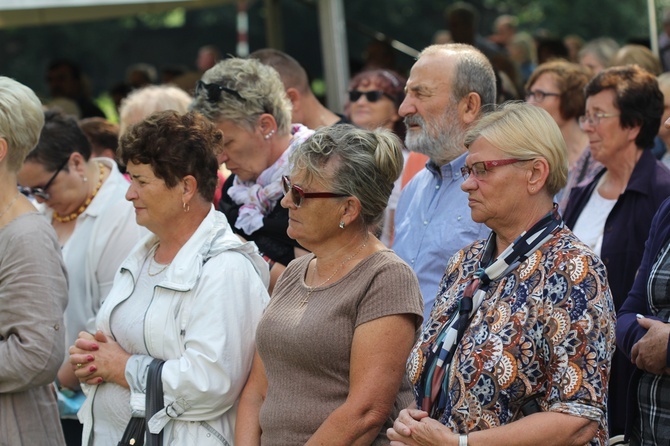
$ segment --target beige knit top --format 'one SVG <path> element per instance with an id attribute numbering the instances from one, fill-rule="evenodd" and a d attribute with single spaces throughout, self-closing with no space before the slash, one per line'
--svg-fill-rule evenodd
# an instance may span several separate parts
<path id="1" fill-rule="evenodd" d="M 349 369 L 352 340 L 356 326 L 380 317 L 397 314 L 412 314 L 416 316 L 416 328 L 420 327 L 423 310 L 423 303 L 417 280 L 411 268 L 390 250 L 382 250 L 364 259 L 340 280 L 314 289 L 306 305 L 300 306 L 309 289 L 304 282 L 308 265 L 314 256 L 307 255 L 292 261 L 277 283 L 270 303 L 257 329 L 257 348 L 265 366 L 268 382 L 267 397 L 261 409 L 262 445 L 303 445 L 334 410 L 345 402 L 349 389 Z M 412 402 L 413 398 L 408 381 L 404 379 L 392 412 L 373 444 L 387 444 L 386 431 L 400 411 Z"/>

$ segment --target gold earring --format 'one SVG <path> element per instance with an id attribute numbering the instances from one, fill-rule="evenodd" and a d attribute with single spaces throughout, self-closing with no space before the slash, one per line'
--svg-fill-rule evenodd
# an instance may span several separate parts
<path id="1" fill-rule="evenodd" d="M 190 210 L 190 205 L 188 203 L 184 202 L 183 203 L 183 211 L 185 212 L 189 212 Z"/>

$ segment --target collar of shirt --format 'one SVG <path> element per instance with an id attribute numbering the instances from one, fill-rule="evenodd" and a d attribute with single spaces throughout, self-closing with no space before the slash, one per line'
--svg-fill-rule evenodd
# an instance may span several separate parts
<path id="1" fill-rule="evenodd" d="M 465 159 L 467 155 L 467 152 L 465 152 L 450 162 L 441 166 L 437 166 L 431 159 L 426 163 L 426 167 L 434 177 L 444 179 L 458 179 L 463 177 L 460 170 L 465 164 Z"/>

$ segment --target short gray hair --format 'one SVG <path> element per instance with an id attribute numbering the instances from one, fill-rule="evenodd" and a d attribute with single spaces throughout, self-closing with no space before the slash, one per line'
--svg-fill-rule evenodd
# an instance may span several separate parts
<path id="1" fill-rule="evenodd" d="M 250 131 L 255 129 L 259 116 L 264 113 L 272 115 L 277 123 L 279 136 L 289 134 L 291 121 L 291 103 L 288 98 L 279 75 L 275 69 L 255 59 L 230 58 L 220 62 L 205 72 L 201 81 L 206 84 L 216 84 L 236 92 L 240 96 L 223 90 L 219 100 L 214 102 L 210 101 L 207 88 L 197 88 L 194 100 L 191 107 L 213 121 L 227 120 Z"/>
<path id="2" fill-rule="evenodd" d="M 364 130 L 348 124 L 342 124 L 319 128 L 313 136 L 296 148 L 289 158 L 293 168 L 304 171 L 306 181 L 320 181 L 329 180 L 332 184 L 333 192 L 357 197 L 361 203 L 361 218 L 366 231 L 376 229 L 381 221 L 395 182 L 400 175 L 403 165 L 402 144 L 398 137 L 390 130 L 381 128 L 373 131 Z M 335 171 L 332 178 L 326 178 L 323 167 L 330 162 L 334 163 Z"/>
<path id="3" fill-rule="evenodd" d="M 472 92 L 476 93 L 480 96 L 482 107 L 495 105 L 497 95 L 495 75 L 492 65 L 483 53 L 471 45 L 465 44 L 455 44 L 438 44 L 432 45 L 426 48 L 420 53 L 419 58 L 427 54 L 436 54 L 443 51 L 457 53 L 457 64 L 454 71 L 455 76 L 452 82 L 452 98 L 457 102 L 465 97 Z"/>
<path id="4" fill-rule="evenodd" d="M 120 125 L 119 134 L 123 135 L 130 126 L 139 123 L 149 116 L 156 112 L 169 110 L 173 110 L 181 114 L 186 113 L 192 100 L 191 96 L 183 90 L 175 86 L 167 85 L 149 86 L 135 90 L 128 95 L 121 103 L 119 111 Z"/>
<path id="5" fill-rule="evenodd" d="M 21 167 L 28 153 L 37 145 L 44 122 L 44 114 L 41 102 L 31 89 L 11 78 L 0 76 L 0 137 L 6 140 L 8 147 L 7 166 L 10 171 L 17 172 Z"/>
<path id="6" fill-rule="evenodd" d="M 527 160 L 538 158 L 544 158 L 549 166 L 549 174 L 545 187 L 548 193 L 552 197 L 566 185 L 568 169 L 566 144 L 556 123 L 549 113 L 539 107 L 521 102 L 507 102 L 494 111 L 482 117 L 474 127 L 467 132 L 464 145 L 468 147 L 481 137 L 512 158 Z"/>

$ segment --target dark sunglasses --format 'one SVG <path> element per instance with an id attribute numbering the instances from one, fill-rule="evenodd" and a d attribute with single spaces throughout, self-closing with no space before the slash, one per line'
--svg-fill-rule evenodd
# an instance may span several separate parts
<path id="1" fill-rule="evenodd" d="M 44 201 L 49 200 L 50 195 L 47 191 L 50 186 L 53 182 L 62 169 L 66 166 L 69 161 L 69 156 L 60 166 L 55 172 L 45 185 L 44 187 L 29 187 L 19 186 L 20 192 L 25 195 L 43 199 Z"/>
<path id="2" fill-rule="evenodd" d="M 243 101 L 245 100 L 237 91 L 221 85 L 213 83 L 214 84 L 206 84 L 200 79 L 196 84 L 195 92 L 196 96 L 203 90 L 205 90 L 207 94 L 206 95 L 207 101 L 211 103 L 216 103 L 220 101 L 223 91 Z"/>
<path id="3" fill-rule="evenodd" d="M 304 199 L 309 198 L 324 198 L 347 197 L 347 194 L 340 194 L 328 192 L 305 193 L 300 186 L 291 184 L 289 177 L 284 175 L 282 178 L 282 185 L 285 196 L 290 192 L 290 196 L 294 204 L 297 208 L 301 207 Z"/>
<path id="4" fill-rule="evenodd" d="M 349 100 L 352 102 L 356 102 L 363 96 L 365 96 L 367 101 L 373 103 L 371 102 L 376 102 L 384 96 L 388 98 L 393 101 L 395 99 L 388 94 L 382 91 L 376 90 L 364 92 L 356 90 L 352 90 L 348 92 L 349 96 Z"/>

